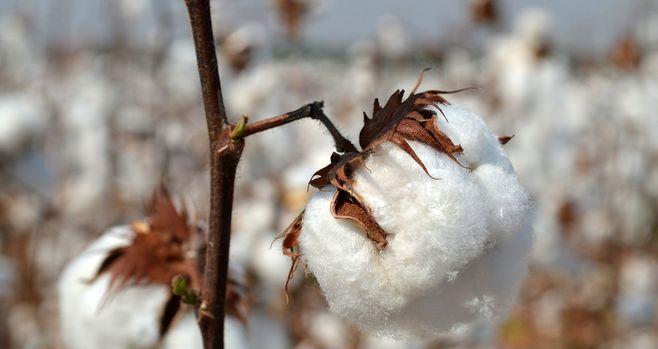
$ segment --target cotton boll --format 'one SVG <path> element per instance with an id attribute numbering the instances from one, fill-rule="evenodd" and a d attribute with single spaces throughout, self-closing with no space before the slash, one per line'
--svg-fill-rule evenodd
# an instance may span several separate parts
<path id="1" fill-rule="evenodd" d="M 58 286 L 63 340 L 71 349 L 96 348 L 108 349 L 117 348 L 145 348 L 153 345 L 158 341 L 159 319 L 164 304 L 168 296 L 168 291 L 165 286 L 159 285 L 132 287 L 124 290 L 114 296 L 107 298 L 109 275 L 104 275 L 94 282 L 90 283 L 109 250 L 131 243 L 132 231 L 127 225 L 113 229 L 96 241 L 84 252 L 69 264 L 63 273 Z"/>
<path id="2" fill-rule="evenodd" d="M 485 164 L 474 169 L 472 173 L 478 183 L 485 189 L 484 196 L 488 206 L 497 208 L 488 212 L 487 223 L 490 231 L 495 234 L 500 234 L 508 237 L 527 221 L 529 208 L 529 198 L 527 193 L 520 184 L 516 175 L 497 166 L 489 164 Z"/>
<path id="3" fill-rule="evenodd" d="M 503 240 L 483 253 L 481 257 L 456 273 L 453 280 L 431 290 L 426 294 L 413 300 L 394 318 L 395 334 L 400 333 L 415 337 L 433 337 L 438 330 L 452 336 L 460 336 L 473 335 L 473 329 L 487 327 L 496 321 L 504 319 L 516 296 L 519 286 L 527 271 L 526 257 L 532 242 L 532 236 L 529 226 L 523 230 L 516 233 L 511 239 Z"/>
<path id="4" fill-rule="evenodd" d="M 357 168 L 354 177 L 355 188 L 378 223 L 389 234 L 387 246 L 380 252 L 357 226 L 346 220 L 334 219 L 329 208 L 335 189 L 328 187 L 315 194 L 306 207 L 300 238 L 301 251 L 310 270 L 315 276 L 332 310 L 366 330 L 397 337 L 432 337 L 442 334 L 465 333 L 474 326 L 504 317 L 526 272 L 528 252 L 532 243 L 529 197 L 518 181 L 510 163 L 496 138 L 477 115 L 456 107 L 448 106 L 443 109 L 448 121 L 438 119 L 440 126 L 456 144 L 461 144 L 464 150 L 460 158 L 467 169 L 427 145 L 413 141 L 409 142 L 435 179 L 428 176 L 409 155 L 392 143 L 384 143 L 368 157 L 364 166 Z"/>
<path id="5" fill-rule="evenodd" d="M 66 267 L 58 283 L 58 291 L 62 337 L 68 349 L 86 349 L 91 348 L 108 349 L 155 348 L 159 341 L 160 320 L 165 303 L 170 296 L 170 287 L 160 284 L 132 286 L 108 296 L 108 288 L 111 275 L 103 274 L 95 281 L 91 282 L 109 251 L 130 244 L 134 234 L 130 226 L 120 226 L 111 229 L 92 244 Z M 174 322 L 162 342 L 162 348 L 168 349 L 179 348 L 203 348 L 202 340 L 194 314 L 189 311 Z M 235 349 L 247 348 L 244 326 L 235 317 L 226 317 L 225 339 L 228 348 Z M 236 275 L 235 266 L 231 267 L 231 274 Z"/>

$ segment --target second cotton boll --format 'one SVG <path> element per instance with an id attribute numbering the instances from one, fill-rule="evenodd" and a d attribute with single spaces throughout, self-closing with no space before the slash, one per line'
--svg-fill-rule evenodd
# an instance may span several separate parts
<path id="1" fill-rule="evenodd" d="M 504 318 L 515 297 L 527 268 L 527 255 L 532 242 L 531 207 L 528 195 L 521 185 L 499 141 L 478 115 L 446 103 L 439 106 L 444 114 L 430 120 L 455 144 L 462 146 L 455 158 L 423 142 L 407 138 L 417 161 L 398 142 L 383 142 L 377 145 L 352 174 L 353 190 L 374 219 L 387 234 L 385 247 L 379 249 L 354 221 L 336 218 L 331 209 L 336 187 L 328 184 L 312 197 L 305 210 L 299 236 L 299 250 L 304 261 L 317 280 L 332 310 L 366 330 L 388 336 L 425 338 L 462 333 L 478 323 Z"/>

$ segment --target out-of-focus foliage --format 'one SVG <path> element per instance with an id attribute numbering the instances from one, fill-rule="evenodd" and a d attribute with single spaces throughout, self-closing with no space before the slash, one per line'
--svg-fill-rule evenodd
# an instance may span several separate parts
<path id="1" fill-rule="evenodd" d="M 511 25 L 497 24 L 481 28 L 465 21 L 450 45 L 440 41 L 419 43 L 411 40 L 405 26 L 425 26 L 389 17 L 382 19 L 379 34 L 338 50 L 306 46 L 302 35 L 297 44 L 277 44 L 270 50 L 260 49 L 268 42 L 261 27 L 248 23 L 243 26 L 218 25 L 222 80 L 226 102 L 232 116 L 248 115 L 252 121 L 296 108 L 313 100 L 324 99 L 327 114 L 355 141 L 362 122 L 361 112 L 369 109 L 375 96 L 386 96 L 398 88 L 411 89 L 421 69 L 431 65 L 423 86 L 450 89 L 474 86 L 479 88 L 450 98 L 484 116 L 495 133 L 517 135 L 505 146 L 521 180 L 536 204 L 536 239 L 530 271 L 511 317 L 499 328 L 484 328 L 457 342 L 403 343 L 363 335 L 327 311 L 316 284 L 299 272 L 290 284 L 291 304 L 286 306 L 283 288 L 290 262 L 271 241 L 295 216 L 307 201 L 306 185 L 312 173 L 324 164 L 332 149 L 331 139 L 321 127 L 308 119 L 248 139 L 237 183 L 231 258 L 245 266 L 255 299 L 246 332 L 253 348 L 491 348 L 658 348 L 658 82 L 658 16 L 646 11 L 617 36 L 621 40 L 604 54 L 593 55 L 551 42 L 549 14 L 533 10 Z M 193 48 L 188 33 L 169 33 L 166 18 L 179 23 L 186 13 L 172 10 L 146 30 L 138 26 L 116 26 L 131 29 L 98 46 L 55 45 L 33 35 L 35 20 L 24 10 L 0 13 L 0 348 L 60 348 L 55 283 L 65 263 L 109 227 L 137 219 L 155 186 L 164 178 L 173 193 L 185 197 L 192 212 L 203 217 L 208 209 L 207 143 Z M 144 1 L 122 1 L 115 15 L 127 23 L 151 3 Z M 494 332 L 494 342 L 483 342 L 478 334 Z M 135 45 L 131 37 L 147 35 L 146 45 Z M 224 14 L 230 14 L 231 3 L 220 2 Z M 308 13 L 305 22 L 323 13 Z"/>

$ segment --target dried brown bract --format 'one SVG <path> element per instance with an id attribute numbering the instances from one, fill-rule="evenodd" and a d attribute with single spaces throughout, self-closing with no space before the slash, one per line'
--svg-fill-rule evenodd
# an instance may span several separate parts
<path id="1" fill-rule="evenodd" d="M 638 68 L 641 62 L 642 55 L 641 50 L 636 40 L 630 36 L 626 36 L 617 42 L 610 56 L 612 63 L 618 68 L 624 70 L 632 70 Z"/>
<path id="2" fill-rule="evenodd" d="M 298 39 L 299 37 L 303 21 L 309 10 L 309 3 L 305 0 L 276 0 L 275 4 L 279 13 L 280 18 L 284 25 L 288 39 L 293 41 Z"/>
<path id="3" fill-rule="evenodd" d="M 497 5 L 494 0 L 472 0 L 470 10 L 472 20 L 476 23 L 487 24 L 496 23 L 499 19 L 499 10 Z"/>
<path id="4" fill-rule="evenodd" d="M 202 277 L 198 267 L 198 259 L 205 257 L 197 254 L 199 243 L 205 244 L 205 234 L 198 226 L 189 222 L 187 212 L 176 208 L 167 189 L 162 185 L 155 192 L 147 208 L 147 217 L 145 221 L 134 222 L 131 226 L 135 236 L 129 245 L 111 250 L 101 264 L 92 282 L 105 273 L 110 275 L 110 281 L 107 291 L 107 298 L 130 286 L 153 284 L 169 286 L 175 277 L 183 277 L 193 293 L 201 287 Z M 248 307 L 246 287 L 229 275 L 227 290 L 227 313 L 245 322 Z M 160 336 L 164 335 L 180 312 L 182 300 L 180 296 L 172 293 L 164 305 L 160 321 Z"/>
<path id="5" fill-rule="evenodd" d="M 116 292 L 130 285 L 159 283 L 168 285 L 173 277 L 177 275 L 183 275 L 190 279 L 192 287 L 198 287 L 200 277 L 196 268 L 196 264 L 187 257 L 191 247 L 189 243 L 197 229 L 189 224 L 187 213 L 183 210 L 176 209 L 169 193 L 164 187 L 160 187 L 154 194 L 147 209 L 147 220 L 135 222 L 131 225 L 134 234 L 134 238 L 130 245 L 110 251 L 97 272 L 96 278 L 104 273 L 111 274 L 109 292 Z"/>
<path id="6" fill-rule="evenodd" d="M 302 229 L 302 221 L 304 214 L 303 210 L 284 231 L 278 238 L 283 238 L 282 247 L 283 254 L 291 258 L 292 262 L 284 289 L 287 303 L 289 301 L 288 294 L 288 289 L 289 283 L 293 276 L 295 270 L 297 269 L 301 255 L 298 248 L 299 240 L 299 235 Z"/>
<path id="7" fill-rule="evenodd" d="M 501 144 L 501 145 L 505 145 L 516 135 L 513 135 L 509 136 L 502 136 L 498 137 L 498 139 Z"/>

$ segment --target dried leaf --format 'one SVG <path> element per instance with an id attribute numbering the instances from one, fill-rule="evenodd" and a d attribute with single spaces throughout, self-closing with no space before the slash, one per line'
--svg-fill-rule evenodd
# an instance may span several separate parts
<path id="1" fill-rule="evenodd" d="M 298 247 L 299 241 L 299 236 L 302 230 L 302 222 L 304 215 L 304 211 L 302 211 L 280 235 L 275 238 L 275 239 L 283 238 L 282 247 L 283 254 L 291 258 L 291 262 L 292 262 L 284 288 L 287 303 L 289 302 L 288 289 L 289 284 L 298 266 L 300 255 Z"/>
<path id="2" fill-rule="evenodd" d="M 498 8 L 494 0 L 473 0 L 471 4 L 471 17 L 474 22 L 484 24 L 491 24 L 496 23 L 499 19 L 499 13 Z"/>
<path id="3" fill-rule="evenodd" d="M 275 4 L 277 8 L 280 18 L 285 28 L 288 39 L 295 42 L 299 37 L 302 27 L 303 22 L 310 9 L 309 3 L 304 0 L 276 0 Z"/>
<path id="4" fill-rule="evenodd" d="M 511 135 L 513 136 L 502 136 L 498 137 L 499 142 L 503 145 L 507 144 L 515 135 Z"/>
<path id="5" fill-rule="evenodd" d="M 632 70 L 638 68 L 642 60 L 642 54 L 640 46 L 632 36 L 625 36 L 616 43 L 614 49 L 610 55 L 610 58 L 613 64 L 618 68 L 624 70 Z"/>

